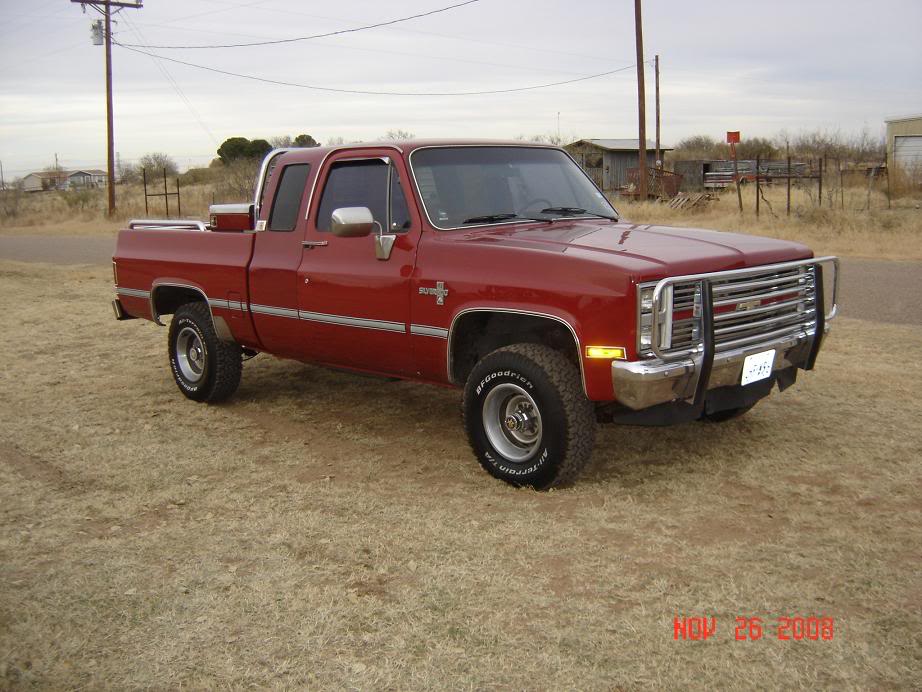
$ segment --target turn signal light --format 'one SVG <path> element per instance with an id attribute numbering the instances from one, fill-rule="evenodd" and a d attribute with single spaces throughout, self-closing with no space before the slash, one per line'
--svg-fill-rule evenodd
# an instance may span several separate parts
<path id="1" fill-rule="evenodd" d="M 619 347 L 587 346 L 586 351 L 587 358 L 598 359 L 625 359 L 626 355 L 625 348 Z"/>

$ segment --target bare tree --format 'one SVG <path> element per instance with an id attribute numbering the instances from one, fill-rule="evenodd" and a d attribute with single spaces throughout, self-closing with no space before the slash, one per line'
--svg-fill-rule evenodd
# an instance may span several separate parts
<path id="1" fill-rule="evenodd" d="M 241 158 L 229 162 L 216 169 L 218 177 L 216 184 L 216 194 L 223 202 L 237 202 L 248 199 L 252 196 L 261 163 L 260 159 L 250 158 Z"/>
<path id="2" fill-rule="evenodd" d="M 138 163 L 140 167 L 147 170 L 149 175 L 154 172 L 159 173 L 164 170 L 168 176 L 175 176 L 178 172 L 178 168 L 176 163 L 169 155 L 159 152 L 153 152 L 143 155 Z"/>
<path id="3" fill-rule="evenodd" d="M 398 129 L 392 129 L 387 131 L 383 137 L 384 140 L 409 140 L 415 138 L 415 134 L 406 130 Z"/>

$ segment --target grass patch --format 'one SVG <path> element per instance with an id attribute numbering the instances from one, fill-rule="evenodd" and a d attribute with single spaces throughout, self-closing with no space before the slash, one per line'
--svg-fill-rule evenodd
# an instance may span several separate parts
<path id="1" fill-rule="evenodd" d="M 237 398 L 222 406 L 197 405 L 181 397 L 167 372 L 165 331 L 142 321 L 116 323 L 108 308 L 112 291 L 107 270 L 2 263 L 0 325 L 6 362 L 0 380 L 0 655 L 0 686 L 151 688 L 242 686 L 429 689 L 433 687 L 589 689 L 692 685 L 702 680 L 719 689 L 753 681 L 764 687 L 909 688 L 922 679 L 922 472 L 918 463 L 922 444 L 915 379 L 906 376 L 905 362 L 918 362 L 922 328 L 838 320 L 816 370 L 783 395 L 774 394 L 743 419 L 720 425 L 691 424 L 670 428 L 603 427 L 591 467 L 575 487 L 543 494 L 504 486 L 482 472 L 466 447 L 456 391 L 332 372 L 266 356 L 248 362 Z M 735 616 L 834 616 L 837 632 L 832 642 L 734 641 Z M 717 636 L 706 642 L 677 642 L 672 639 L 675 615 L 717 617 Z"/>

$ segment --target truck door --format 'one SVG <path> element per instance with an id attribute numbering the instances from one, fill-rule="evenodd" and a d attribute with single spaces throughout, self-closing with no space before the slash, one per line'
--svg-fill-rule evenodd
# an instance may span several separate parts
<path id="1" fill-rule="evenodd" d="M 298 272 L 298 326 L 311 359 L 323 363 L 388 374 L 411 374 L 415 372 L 408 331 L 410 282 L 414 267 L 421 223 L 409 190 L 407 172 L 402 159 L 388 149 L 358 154 L 353 149 L 330 157 L 321 175 L 308 217 L 301 262 Z M 355 238 L 336 237 L 330 232 L 332 212 L 342 207 L 367 207 L 385 232 L 397 235 L 389 259 L 376 259 L 374 235 Z"/>
<path id="2" fill-rule="evenodd" d="M 303 249 L 304 225 L 302 221 L 306 212 L 308 193 L 317 169 L 310 162 L 296 161 L 280 166 L 278 171 L 267 167 L 267 173 L 273 173 L 261 192 L 262 196 L 259 222 L 263 229 L 255 234 L 254 251 L 250 266 L 250 307 L 255 327 L 263 349 L 277 355 L 300 359 L 309 358 L 307 350 L 297 337 L 298 312 L 297 297 L 297 273 Z"/>

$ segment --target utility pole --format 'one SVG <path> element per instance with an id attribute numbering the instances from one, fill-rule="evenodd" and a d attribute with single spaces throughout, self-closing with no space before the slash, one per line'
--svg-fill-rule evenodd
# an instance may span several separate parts
<path id="1" fill-rule="evenodd" d="M 115 176 L 113 96 L 112 87 L 112 36 L 111 27 L 112 7 L 116 7 L 116 12 L 126 8 L 140 9 L 142 5 L 142 0 L 134 2 L 125 2 L 114 0 L 71 0 L 72 3 L 81 4 L 84 8 L 88 5 L 104 16 L 105 69 L 106 85 L 107 131 L 107 171 L 108 215 L 112 216 L 115 211 Z"/>
<path id="2" fill-rule="evenodd" d="M 104 34 L 105 44 L 106 103 L 107 109 L 107 180 L 108 216 L 113 216 L 115 212 L 115 181 L 114 148 L 113 103 L 112 87 L 111 42 L 111 4 L 106 0 L 104 12 L 105 22 Z"/>
<path id="3" fill-rule="evenodd" d="M 655 71 L 655 127 L 656 131 L 655 154 L 655 160 L 658 168 L 662 170 L 661 145 L 661 120 L 660 97 L 660 60 L 659 55 L 655 55 L 654 61 Z"/>
<path id="4" fill-rule="evenodd" d="M 638 197 L 642 202 L 647 200 L 647 178 L 645 106 L 644 59 L 642 29 L 642 19 L 641 0 L 635 0 L 635 31 L 636 39 L 638 95 L 639 141 L 638 167 L 639 179 Z"/>

